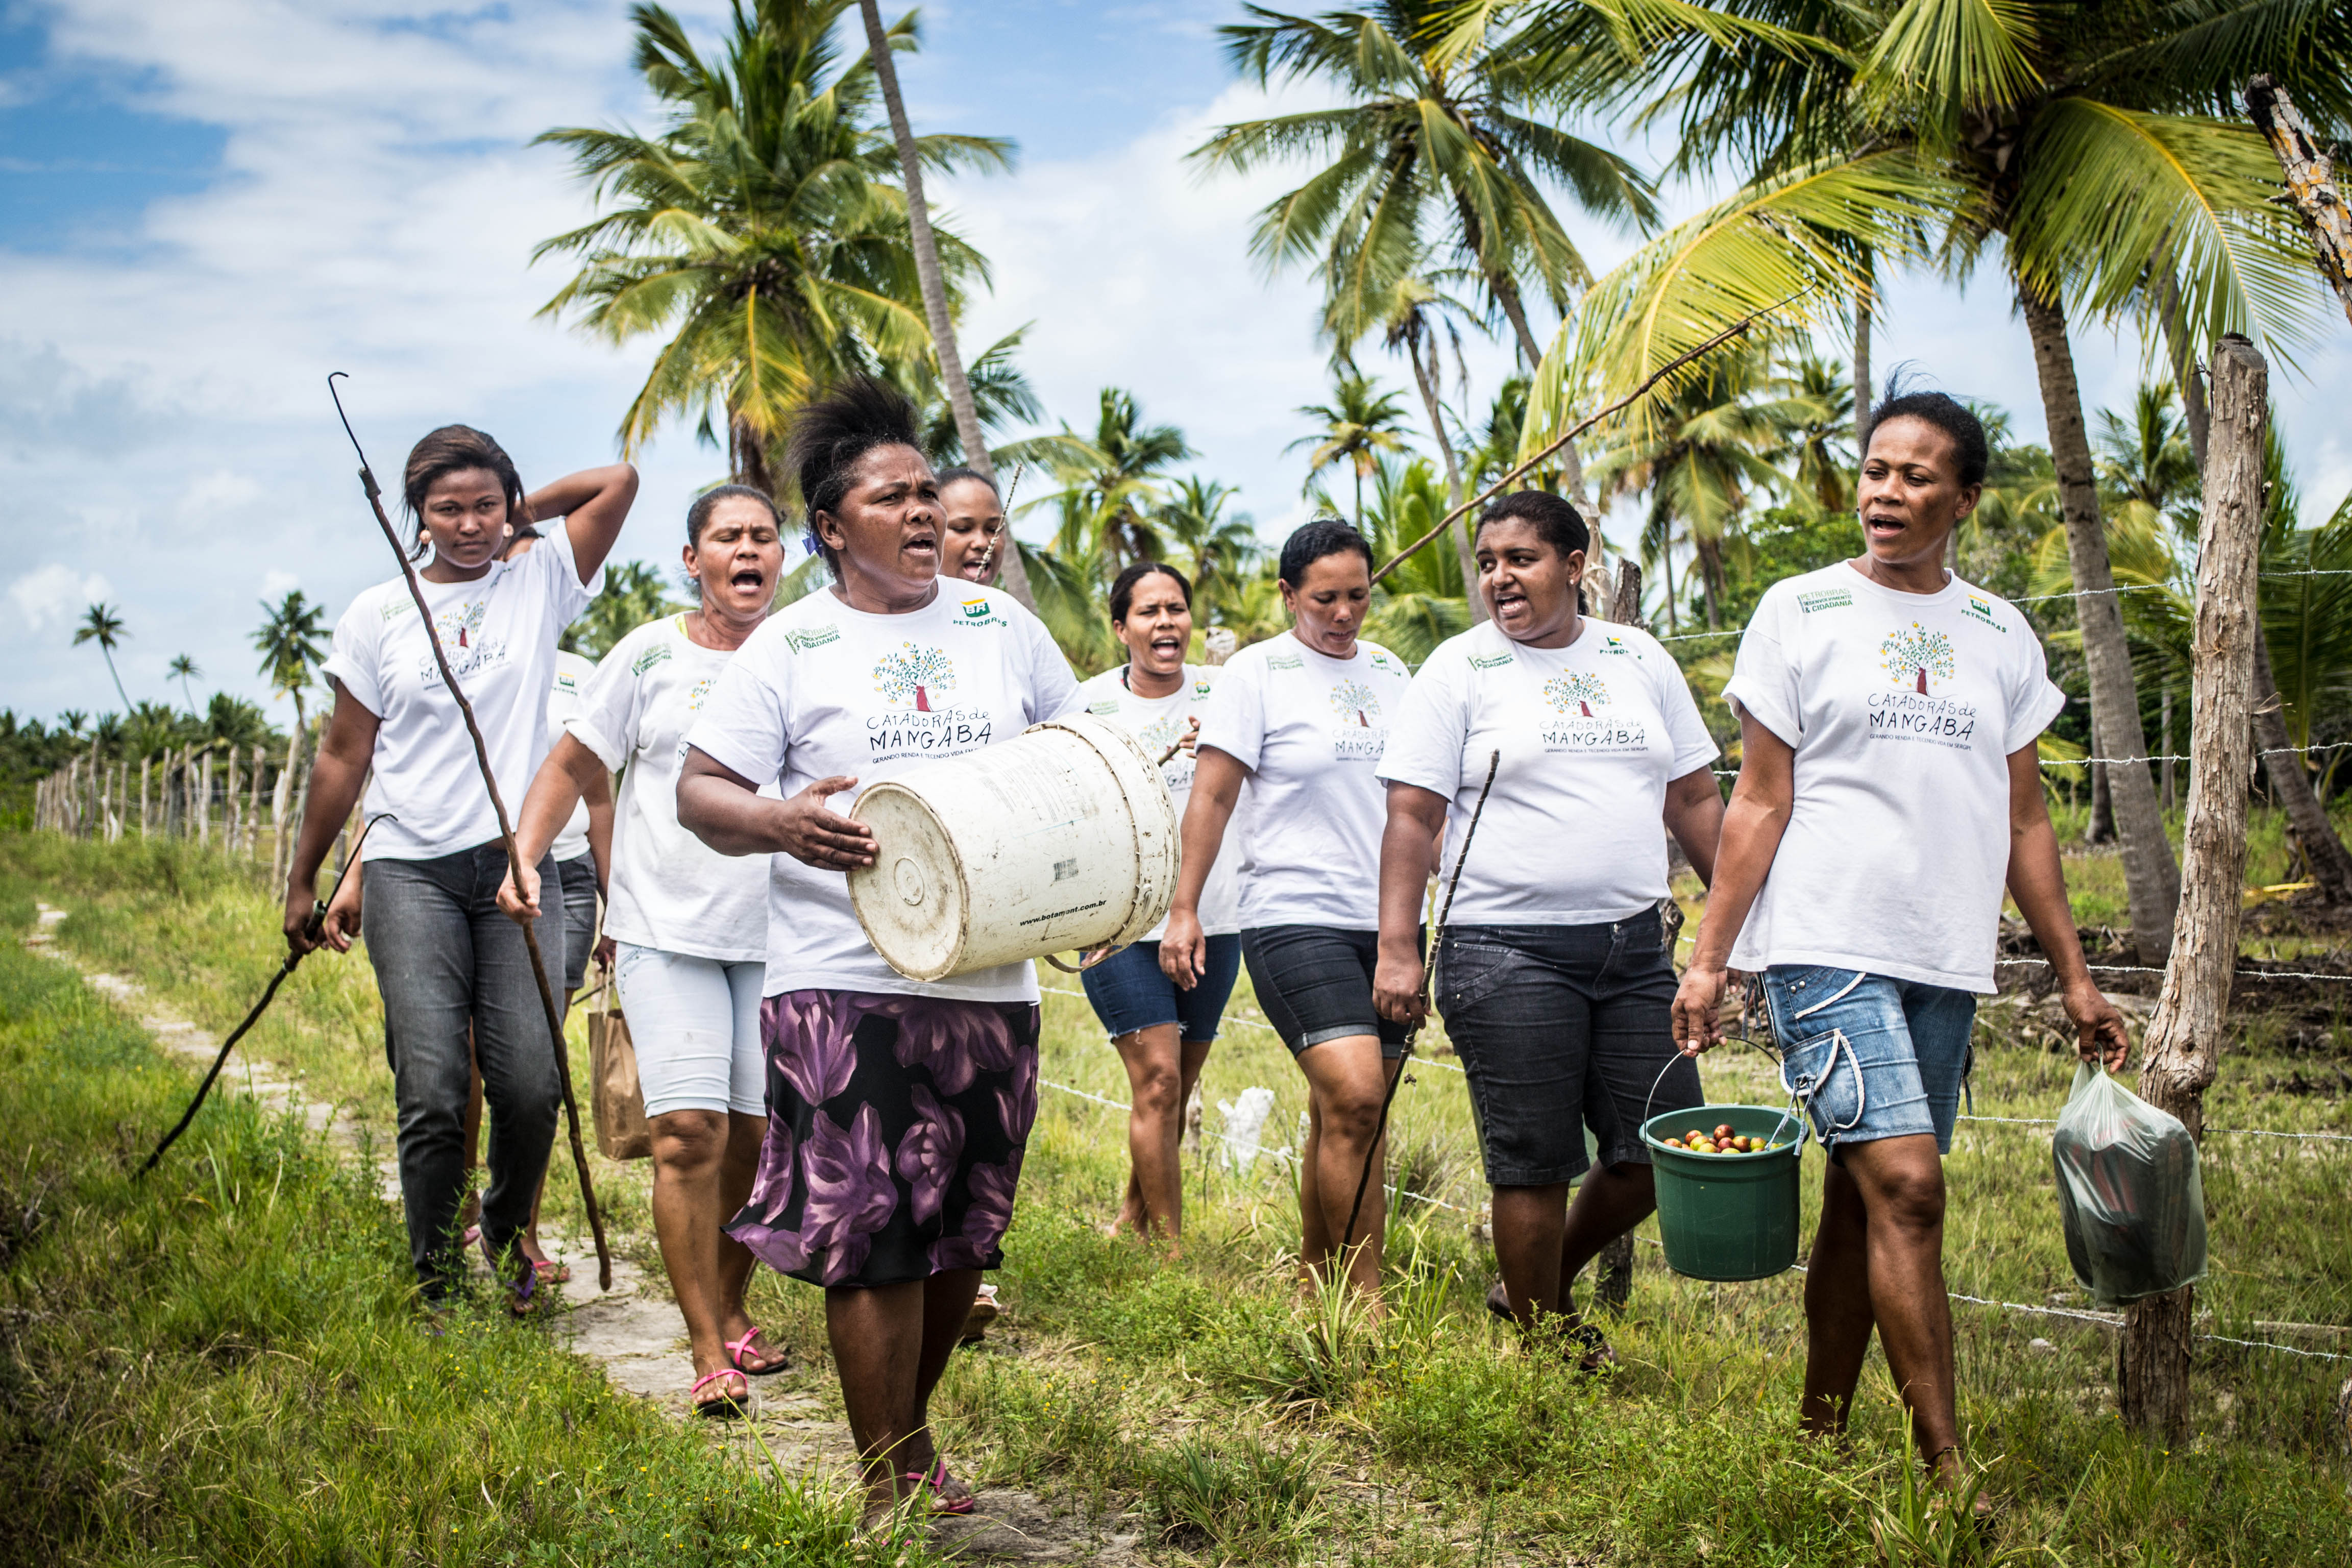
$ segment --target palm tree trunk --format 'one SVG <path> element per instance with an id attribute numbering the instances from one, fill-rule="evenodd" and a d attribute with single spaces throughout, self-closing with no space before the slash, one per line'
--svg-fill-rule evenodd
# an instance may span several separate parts
<path id="1" fill-rule="evenodd" d="M 1511 324 L 1528 373 L 1531 376 L 1543 359 L 1542 350 L 1531 330 L 1517 282 L 1507 272 L 1489 271 L 1486 276 L 1488 287 Z M 1581 510 L 1585 509 L 1585 489 L 1583 469 L 1573 441 L 1561 446 L 1557 454 L 1562 468 L 1562 491 Z M 1465 202 L 1461 207 L 1471 247 L 1476 249 L 1478 227 L 1474 215 Z"/>
<path id="2" fill-rule="evenodd" d="M 2145 733 L 2096 496 L 2095 472 L 2063 312 L 2021 284 L 2017 294 L 2032 336 L 2066 533 L 2091 697 L 2094 755 L 2119 760 L 2109 769 L 2109 784 L 2125 873 L 2135 950 L 2143 964 L 2164 964 L 2169 954 L 2179 890 L 2179 868 L 2167 837 L 2147 755 Z"/>
<path id="3" fill-rule="evenodd" d="M 1853 377 L 1855 426 L 1857 433 L 1865 432 L 1874 401 L 1871 362 L 1871 299 L 1866 295 L 1856 300 L 1854 313 Z"/>
<path id="4" fill-rule="evenodd" d="M 1710 631 L 1720 629 L 1718 586 L 1722 570 L 1719 539 L 1701 538 L 1694 542 L 1708 627 Z"/>
<path id="5" fill-rule="evenodd" d="M 2254 732 L 2268 783 L 2284 809 L 2324 901 L 2332 906 L 2352 905 L 2352 858 L 2315 791 L 2301 753 L 2294 749 L 2283 716 L 2266 635 L 2255 638 Z M 2183 404 L 2184 421 L 2200 476 L 2205 471 L 2211 412 L 2181 313 L 2176 279 L 2168 272 L 2161 280 L 2159 321 Z"/>
<path id="6" fill-rule="evenodd" d="M 1433 373 L 1422 360 L 1417 341 L 1409 337 L 1405 343 L 1433 434 L 1441 452 L 1448 478 L 1448 510 L 1461 505 L 1463 488 L 1457 456 L 1446 433 Z M 1472 537 L 1473 522 L 1466 517 L 1458 521 L 1453 532 L 1473 625 L 1489 618 L 1483 600 L 1477 590 L 1477 577 Z"/>
<path id="7" fill-rule="evenodd" d="M 861 0 L 861 10 L 874 69 L 885 101 L 900 162 L 912 244 L 928 320 L 940 368 L 967 463 L 996 488 L 993 469 L 959 349 L 923 188 L 919 154 L 900 92 L 892 53 L 876 0 Z M 1037 608 L 1018 549 L 1001 552 L 1000 577 L 1003 588 L 1034 614 Z"/>
<path id="8" fill-rule="evenodd" d="M 2091 798 L 2083 840 L 2087 847 L 2112 842 L 2116 837 L 2113 819 L 2112 793 L 2108 769 L 2105 763 L 2095 761 L 2091 765 Z"/>
<path id="9" fill-rule="evenodd" d="M 104 657 L 111 678 L 118 689 L 118 696 L 122 705 L 122 710 L 127 720 L 131 706 L 122 687 L 111 656 L 111 649 L 101 642 L 101 652 Z"/>

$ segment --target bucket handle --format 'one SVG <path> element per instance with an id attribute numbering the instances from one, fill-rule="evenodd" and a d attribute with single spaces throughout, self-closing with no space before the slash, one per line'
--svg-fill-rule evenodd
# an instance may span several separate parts
<path id="1" fill-rule="evenodd" d="M 1079 963 L 1074 965 L 1065 963 L 1057 954 L 1048 953 L 1044 955 L 1045 962 L 1065 973 L 1078 974 L 1096 966 L 1124 949 L 1121 944 L 1106 944 L 1102 947 L 1081 952 Z"/>

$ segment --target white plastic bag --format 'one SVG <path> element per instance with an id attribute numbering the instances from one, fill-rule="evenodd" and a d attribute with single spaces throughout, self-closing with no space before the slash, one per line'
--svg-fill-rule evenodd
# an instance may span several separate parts
<path id="1" fill-rule="evenodd" d="M 1276 1101 L 1272 1089 L 1260 1086 L 1253 1086 L 1242 1091 L 1237 1102 L 1221 1100 L 1217 1106 L 1223 1122 L 1224 1142 L 1234 1171 L 1242 1172 L 1248 1170 L 1260 1152 L 1264 1126 Z"/>
<path id="2" fill-rule="evenodd" d="M 2207 1263 L 2207 1235 L 2196 1144 L 2179 1120 L 2149 1104 L 2090 1063 L 2080 1064 L 2054 1134 L 2053 1152 L 2063 1234 L 2074 1275 L 2100 1305 L 2113 1307 L 2180 1288 L 2202 1279 Z"/>

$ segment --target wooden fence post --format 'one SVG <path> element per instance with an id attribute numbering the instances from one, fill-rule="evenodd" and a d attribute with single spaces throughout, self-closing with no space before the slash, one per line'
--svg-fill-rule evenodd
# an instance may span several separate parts
<path id="1" fill-rule="evenodd" d="M 2257 571 L 2263 509 L 2263 452 L 2266 413 L 2266 364 L 2248 341 L 2231 333 L 2215 348 L 2211 378 L 2212 418 L 2204 482 L 2192 652 L 2191 773 L 2186 818 L 2183 892 L 2165 978 L 2146 1037 L 2138 1090 L 2143 1099 L 2178 1118 L 2201 1143 L 2203 1092 L 2213 1080 L 2237 956 L 2252 756 Z M 2119 1403 L 2126 1423 L 2168 1442 L 2188 1433 L 2193 1286 L 2127 1306 L 2119 1359 Z"/>
<path id="2" fill-rule="evenodd" d="M 198 787 L 196 823 L 196 840 L 201 847 L 210 844 L 211 812 L 213 791 L 213 747 L 208 743 L 204 750 L 201 761 L 200 782 Z"/>

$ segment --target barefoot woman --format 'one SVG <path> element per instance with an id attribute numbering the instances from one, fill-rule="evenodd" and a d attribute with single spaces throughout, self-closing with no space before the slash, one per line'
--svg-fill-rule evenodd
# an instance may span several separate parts
<path id="1" fill-rule="evenodd" d="M 1976 994 L 1994 993 L 1995 939 L 2004 882 L 2052 963 L 2084 1058 L 2120 1068 L 2127 1044 L 2119 1016 L 2093 985 L 2079 945 L 2040 778 L 2036 738 L 2064 704 L 2032 626 L 2010 605 L 1944 570 L 1947 540 L 1980 497 L 1988 445 L 1978 417 L 1944 394 L 1910 394 L 1879 405 L 1871 419 L 1857 493 L 1866 552 L 1855 560 L 1774 584 L 1744 633 L 1727 694 L 1742 720 L 1743 765 L 1727 812 L 1709 904 L 1674 1008 L 1675 1037 L 1693 1053 L 1717 1043 L 1727 967 L 1760 973 L 1788 1086 L 1802 1099 L 1830 1157 L 1805 1292 L 1810 1342 L 1801 1421 L 1816 1436 L 1843 1432 L 1874 1328 L 1935 1481 L 1948 1487 L 1961 1473 L 1950 1312 L 1941 1267 L 1945 1188 L 1942 1170 L 1968 1068 Z"/>
<path id="2" fill-rule="evenodd" d="M 1212 872 L 1199 908 L 1207 969 L 1196 984 L 1181 986 L 1160 967 L 1160 950 L 1166 921 L 1137 942 L 1083 973 L 1087 994 L 1121 1058 L 1130 1080 L 1130 1179 L 1113 1228 L 1179 1238 L 1181 1227 L 1181 1187 L 1179 1146 L 1184 1110 L 1211 1048 L 1240 965 L 1235 856 L 1227 855 Z M 1195 771 L 1195 740 L 1217 671 L 1184 663 L 1192 633 L 1190 583 L 1171 566 L 1150 562 L 1130 564 L 1115 581 L 1108 599 L 1112 628 L 1129 656 L 1126 664 L 1089 679 L 1081 689 L 1090 713 L 1133 731 L 1160 765 L 1180 816 L 1185 810 Z"/>
<path id="3" fill-rule="evenodd" d="M 845 873 L 875 861 L 875 838 L 834 808 L 859 785 L 1018 736 L 1028 724 L 1078 710 L 1076 679 L 1041 623 L 997 590 L 939 579 L 940 518 L 936 484 L 903 397 L 874 382 L 847 384 L 801 412 L 792 437 L 792 464 L 835 584 L 782 609 L 746 640 L 692 727 L 677 795 L 680 822 L 720 854 L 767 857 L 771 876 L 763 1030 L 769 1119 L 755 1185 L 729 1232 L 773 1268 L 825 1289 L 828 1333 L 874 1516 L 910 1495 L 935 1511 L 968 1512 L 971 1495 L 939 1458 L 928 1424 L 928 1400 L 962 1330 L 983 1269 L 997 1268 L 1036 1099 L 1038 990 L 1025 961 L 923 984 L 900 976 L 870 947 L 852 910 Z M 755 793 L 773 781 L 782 799 Z"/>

